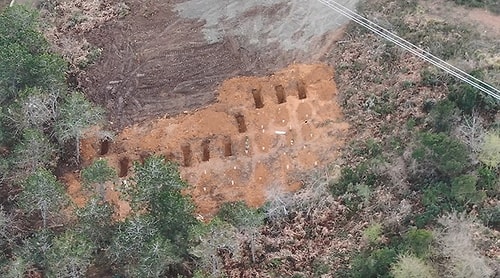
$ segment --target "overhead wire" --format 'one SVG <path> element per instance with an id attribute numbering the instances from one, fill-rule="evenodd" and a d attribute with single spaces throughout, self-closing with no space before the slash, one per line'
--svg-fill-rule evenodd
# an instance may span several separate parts
<path id="1" fill-rule="evenodd" d="M 500 101 L 500 90 L 485 82 L 467 73 L 460 69 L 437 57 L 431 53 L 421 48 L 402 38 L 364 17 L 332 0 L 317 0 L 320 2 L 335 11 L 364 27 L 376 34 L 413 54 L 434 65 L 455 77 L 477 89 L 490 96 Z"/>

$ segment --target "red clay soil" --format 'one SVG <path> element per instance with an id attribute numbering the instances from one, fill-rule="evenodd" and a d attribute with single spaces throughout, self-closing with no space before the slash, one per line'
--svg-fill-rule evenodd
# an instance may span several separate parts
<path id="1" fill-rule="evenodd" d="M 286 191 L 293 191 L 301 186 L 301 173 L 327 164 L 339 156 L 338 149 L 343 143 L 348 124 L 343 122 L 341 110 L 336 101 L 337 93 L 333 79 L 333 69 L 321 64 L 309 65 L 295 64 L 268 77 L 240 77 L 227 80 L 219 87 L 217 102 L 197 111 L 170 118 L 162 118 L 143 124 L 137 124 L 124 129 L 111 143 L 107 154 L 102 155 L 100 142 L 97 136 L 81 141 L 84 165 L 101 156 L 121 174 L 120 182 L 124 182 L 132 173 L 131 162 L 141 159 L 150 154 L 160 154 L 180 164 L 181 175 L 192 186 L 185 192 L 193 196 L 199 214 L 210 218 L 222 202 L 242 200 L 253 206 L 262 205 L 270 188 L 276 186 Z M 108 197 L 119 206 L 119 217 L 126 216 L 129 206 L 118 199 L 118 192 L 108 189 Z M 82 204 L 82 198 L 77 179 L 68 174 L 65 180 L 71 180 L 70 194 Z"/>

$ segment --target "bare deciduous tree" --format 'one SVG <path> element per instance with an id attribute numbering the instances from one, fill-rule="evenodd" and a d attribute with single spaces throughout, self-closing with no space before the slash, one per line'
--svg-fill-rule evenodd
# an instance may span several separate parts
<path id="1" fill-rule="evenodd" d="M 17 130 L 21 131 L 27 129 L 36 129 L 43 130 L 45 124 L 53 122 L 57 115 L 59 92 L 59 90 L 55 89 L 48 91 L 43 91 L 39 88 L 28 88 L 21 92 L 18 100 L 7 108 L 7 117 L 10 121 L 12 126 Z"/>
<path id="2" fill-rule="evenodd" d="M 479 253 L 476 245 L 473 239 L 475 233 L 479 234 L 482 229 L 487 229 L 464 214 L 460 214 L 452 213 L 441 217 L 438 221 L 444 228 L 438 232 L 436 238 L 439 245 L 438 251 L 442 254 L 444 258 L 448 258 L 445 267 L 449 272 L 447 277 L 468 278 L 492 277 L 493 271 L 489 265 L 488 259 Z"/>
<path id="3" fill-rule="evenodd" d="M 96 124 L 103 119 L 103 110 L 100 108 L 95 106 L 85 98 L 83 94 L 79 92 L 74 92 L 68 95 L 60 107 L 59 116 L 56 122 L 55 127 L 56 135 L 59 141 L 64 143 L 74 139 L 76 150 L 77 162 L 79 162 L 80 156 L 80 140 L 84 134 L 85 130 L 91 126 Z"/>
<path id="4" fill-rule="evenodd" d="M 481 151 L 481 147 L 483 143 L 486 132 L 483 123 L 484 122 L 481 116 L 477 112 L 473 112 L 471 116 L 464 116 L 460 124 L 455 131 L 455 135 L 465 143 L 473 153 L 477 155 Z"/>

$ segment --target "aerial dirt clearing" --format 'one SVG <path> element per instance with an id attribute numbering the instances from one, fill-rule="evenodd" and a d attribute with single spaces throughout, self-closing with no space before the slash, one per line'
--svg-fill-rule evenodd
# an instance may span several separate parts
<path id="1" fill-rule="evenodd" d="M 211 217 L 223 202 L 242 200 L 253 206 L 261 206 L 265 201 L 267 192 L 276 187 L 284 191 L 292 191 L 300 188 L 302 174 L 314 168 L 323 166 L 337 158 L 349 125 L 342 120 L 342 113 L 335 99 L 337 93 L 333 79 L 333 68 L 320 64 L 307 65 L 295 64 L 266 77 L 240 77 L 226 80 L 219 89 L 217 102 L 197 111 L 169 118 L 158 119 L 147 123 L 134 125 L 124 129 L 112 142 L 101 142 L 97 136 L 82 141 L 82 155 L 85 165 L 100 157 L 106 159 L 119 174 L 121 182 L 132 174 L 132 161 L 140 160 L 152 154 L 162 155 L 180 165 L 181 175 L 191 186 L 186 192 L 194 198 L 199 215 Z M 117 198 L 117 193 L 110 189 L 107 195 L 119 206 L 121 217 L 127 213 L 128 205 Z M 72 189 L 74 198 L 78 198 L 78 190 Z"/>
<path id="2" fill-rule="evenodd" d="M 106 108 L 109 118 L 108 127 L 119 133 L 112 142 L 101 142 L 98 135 L 82 142 L 84 165 L 99 157 L 105 158 L 117 171 L 121 180 L 115 187 L 132 175 L 132 163 L 155 153 L 179 163 L 182 176 L 192 186 L 185 193 L 193 195 L 199 214 L 210 217 L 223 202 L 242 200 L 255 207 L 265 203 L 267 192 L 275 187 L 285 191 L 300 189 L 302 175 L 314 168 L 324 166 L 336 159 L 348 125 L 342 121 L 342 114 L 337 104 L 333 69 L 322 64 L 341 33 L 341 27 L 348 21 L 339 15 L 333 14 L 318 1 L 286 1 L 282 0 L 262 1 L 140 1 L 132 0 L 109 13 L 102 11 L 104 15 L 127 11 L 120 16 L 101 24 L 91 31 L 76 34 L 101 50 L 99 58 L 78 74 L 78 84 L 92 100 Z M 86 198 L 80 193 L 78 177 L 68 173 L 64 178 L 69 185 L 69 191 L 78 204 L 84 204 Z M 128 205 L 120 200 L 117 190 L 110 189 L 107 196 L 120 206 L 119 216 L 127 215 Z M 357 1 L 342 1 L 344 5 L 353 8 Z"/>
<path id="3" fill-rule="evenodd" d="M 186 1 L 143 1 L 133 0 L 126 3 L 128 10 L 121 12 L 126 15 L 114 19 L 89 32 L 82 32 L 74 35 L 83 37 L 95 47 L 102 50 L 94 64 L 84 69 L 78 77 L 79 84 L 91 99 L 107 109 L 112 128 L 120 128 L 166 115 L 173 116 L 187 110 L 197 109 L 216 101 L 216 91 L 223 81 L 238 76 L 265 76 L 294 63 L 318 63 L 331 49 L 340 29 L 347 21 L 343 16 L 333 13 L 318 1 L 278 0 L 258 1 L 254 0 L 226 1 L 215 0 L 205 1 L 194 0 Z M 353 9 L 356 1 L 339 1 Z"/>

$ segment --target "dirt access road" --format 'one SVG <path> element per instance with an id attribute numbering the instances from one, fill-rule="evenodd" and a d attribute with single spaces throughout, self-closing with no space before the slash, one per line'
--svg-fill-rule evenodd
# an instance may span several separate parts
<path id="1" fill-rule="evenodd" d="M 85 34 L 86 39 L 94 45 L 104 50 L 96 63 L 87 69 L 79 78 L 80 84 L 92 99 L 107 109 L 113 127 L 120 128 L 160 116 L 173 115 L 207 105 L 216 100 L 216 88 L 226 79 L 238 76 L 262 76 L 295 62 L 315 62 L 321 60 L 322 55 L 330 48 L 337 31 L 347 20 L 327 9 L 319 1 L 251 0 L 191 0 L 187 1 L 133 0 L 127 2 L 129 13 L 122 18 L 113 20 Z M 356 2 L 344 0 L 344 4 L 352 9 Z"/>

